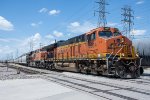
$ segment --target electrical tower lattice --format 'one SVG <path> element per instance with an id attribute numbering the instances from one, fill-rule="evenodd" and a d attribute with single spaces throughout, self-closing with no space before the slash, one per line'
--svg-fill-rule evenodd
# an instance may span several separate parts
<path id="1" fill-rule="evenodd" d="M 131 31 L 133 27 L 134 23 L 133 22 L 134 16 L 133 15 L 133 11 L 130 6 L 124 6 L 126 7 L 122 8 L 123 14 L 122 12 L 123 20 L 120 20 L 123 22 L 123 26 L 124 30 L 123 28 L 125 34 L 124 35 L 128 37 L 130 40 L 133 36 L 132 34 L 131 36 Z"/>
<path id="2" fill-rule="evenodd" d="M 106 5 L 108 5 L 105 0 L 98 0 L 100 1 L 95 2 L 99 4 L 99 7 L 97 11 L 95 12 L 98 12 L 99 16 L 98 17 L 98 27 L 105 27 L 107 23 L 106 17 L 106 13 L 109 13 L 107 12 L 106 11 Z"/>

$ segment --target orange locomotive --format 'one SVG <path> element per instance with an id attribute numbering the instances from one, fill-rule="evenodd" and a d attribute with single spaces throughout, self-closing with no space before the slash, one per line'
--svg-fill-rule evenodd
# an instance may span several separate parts
<path id="1" fill-rule="evenodd" d="M 140 61 L 141 61 L 132 44 L 132 40 L 131 42 L 127 37 L 123 36 L 117 28 L 104 27 L 100 27 L 92 30 L 91 31 L 76 37 L 69 39 L 65 41 L 60 41 L 45 47 L 43 47 L 41 52 L 45 51 L 44 60 L 41 56 L 41 59 L 35 57 L 33 61 L 27 61 L 33 64 L 34 62 L 37 66 L 37 62 L 35 63 L 35 60 L 39 59 L 38 61 L 43 61 L 42 66 L 44 65 L 45 68 L 56 69 L 86 73 L 98 74 L 107 75 L 112 75 L 117 76 L 123 78 L 136 78 L 140 76 Z M 32 55 L 36 53 L 35 51 Z M 38 63 L 38 64 L 42 64 L 39 62 Z M 31 53 L 30 55 L 27 56 L 31 56 Z"/>

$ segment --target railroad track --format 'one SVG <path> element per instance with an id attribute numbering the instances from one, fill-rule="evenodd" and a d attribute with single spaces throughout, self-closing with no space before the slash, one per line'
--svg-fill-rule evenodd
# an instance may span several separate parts
<path id="1" fill-rule="evenodd" d="M 150 81 L 145 79 L 146 80 L 142 79 L 137 80 L 133 79 L 131 79 L 125 82 L 127 82 L 136 83 L 146 85 L 150 85 Z"/>
<path id="2" fill-rule="evenodd" d="M 44 78 L 51 81 L 55 82 L 68 87 L 73 88 L 80 91 L 86 92 L 90 94 L 94 95 L 98 97 L 106 99 L 111 100 L 111 98 L 106 97 L 100 94 L 97 93 L 100 92 L 106 95 L 109 95 L 114 96 L 119 99 L 119 98 L 131 100 L 137 100 L 133 98 L 132 98 L 122 95 L 115 93 L 110 92 L 107 90 L 99 89 L 91 86 L 85 85 L 89 83 L 92 83 L 81 79 L 79 79 L 69 77 L 65 77 L 65 79 L 61 79 L 63 78 L 56 76 L 52 75 L 54 76 L 50 75 L 51 76 L 47 75 L 44 75 Z M 84 82 L 88 82 L 85 84 L 82 83 L 86 83 Z M 64 76 L 62 77 L 64 78 Z M 71 80 L 69 79 L 71 78 Z M 78 81 L 80 80 L 80 82 Z"/>
<path id="3" fill-rule="evenodd" d="M 93 79 L 90 79 L 81 77 L 79 77 L 83 75 L 81 74 L 77 74 L 80 76 L 74 76 L 72 75 L 70 76 L 62 73 L 50 71 L 40 69 L 29 68 L 25 70 L 30 70 L 29 72 L 31 72 L 33 71 L 41 73 L 39 76 L 44 79 L 55 82 L 55 83 L 60 84 L 67 87 L 72 88 L 79 91 L 89 93 L 87 94 L 93 95 L 101 99 L 112 100 L 112 99 L 119 100 L 125 100 L 123 99 L 130 100 L 136 100 L 141 99 L 143 98 L 138 96 L 140 95 L 144 96 L 142 97 L 150 98 L 150 88 L 143 87 L 145 86 L 149 86 L 149 82 L 146 83 L 145 80 L 139 79 L 132 79 L 128 80 L 118 79 L 113 78 L 99 77 L 99 79 L 94 79 L 94 77 L 93 75 Z M 131 93 L 138 95 L 136 96 L 132 95 L 132 94 L 130 96 L 130 92 Z M 123 91 L 128 93 L 122 93 L 118 91 Z M 34 77 L 35 76 L 36 78 L 36 74 L 30 76 Z M 103 81 L 100 80 L 103 78 Z M 31 70 L 29 69 L 32 69 L 32 71 Z M 118 82 L 123 82 L 121 83 Z M 147 79 L 146 81 L 148 81 Z M 128 84 L 130 85 L 127 85 Z"/>
<path id="4" fill-rule="evenodd" d="M 85 90 L 84 91 L 87 89 L 87 90 L 90 89 L 93 91 L 86 91 L 86 92 L 102 97 L 102 95 L 98 95 L 97 92 L 101 92 L 106 94 L 109 95 L 115 96 L 123 99 L 133 100 L 135 99 L 127 96 L 126 96 L 115 93 L 110 92 L 109 90 L 105 90 L 98 88 L 92 87 L 91 83 L 92 84 L 94 84 L 104 87 L 104 86 L 106 87 L 110 87 L 115 89 L 113 90 L 124 90 L 134 92 L 139 94 L 150 95 L 150 91 L 140 89 L 131 87 L 120 86 L 119 84 L 114 84 L 106 82 L 94 81 L 81 78 L 74 77 L 70 77 L 65 75 L 56 75 L 54 74 L 50 75 L 43 75 L 45 79 L 45 76 L 47 80 L 50 80 L 55 82 L 61 84 L 77 89 L 81 90 L 81 87 L 84 88 L 82 87 L 86 88 L 81 91 Z M 78 84 L 81 83 L 83 84 Z"/>
<path id="5" fill-rule="evenodd" d="M 141 84 L 141 83 L 145 85 L 150 85 L 150 78 L 148 79 L 141 78 L 143 79 L 141 80 L 140 78 L 136 79 L 128 79 L 126 80 L 118 78 L 112 78 L 111 76 L 111 78 L 103 76 L 101 76 L 109 79 L 114 79 L 112 80 L 116 79 L 114 80 L 124 81 L 132 83 L 136 83 Z M 33 73 L 34 72 L 34 74 L 39 72 L 38 71 L 40 70 L 44 70 L 42 69 L 36 68 L 36 69 L 40 69 L 37 71 L 32 71 L 28 71 L 28 73 Z M 46 71 L 42 71 L 41 73 L 48 73 Z M 81 73 L 76 73 L 81 75 L 83 74 Z M 55 73 L 55 71 L 51 71 L 54 73 Z M 46 69 L 45 69 L 45 70 L 50 71 Z M 32 69 L 34 70 L 35 68 Z M 27 70 L 22 70 L 25 71 Z M 63 71 L 58 71 L 61 72 Z M 74 73 L 76 72 L 71 72 Z M 13 66 L 14 66 L 14 65 L 13 64 Z M 26 67 L 27 67 L 27 66 L 26 65 Z M 28 68 L 29 68 L 29 67 L 28 66 Z M 145 80 L 145 81 L 144 82 L 144 80 Z"/>

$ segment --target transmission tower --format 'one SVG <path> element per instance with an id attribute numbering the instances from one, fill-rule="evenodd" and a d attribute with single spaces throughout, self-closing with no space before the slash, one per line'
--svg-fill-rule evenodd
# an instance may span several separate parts
<path id="1" fill-rule="evenodd" d="M 98 12 L 98 16 L 99 14 L 98 19 L 98 27 L 105 27 L 107 23 L 106 16 L 106 14 L 109 12 L 106 12 L 106 5 L 108 5 L 106 2 L 106 0 L 100 0 L 95 3 L 98 3 L 99 7 L 97 11 L 95 12 Z"/>
<path id="2" fill-rule="evenodd" d="M 130 6 L 124 6 L 126 7 L 122 8 L 121 7 L 122 11 L 123 20 L 120 20 L 123 22 L 123 26 L 125 35 L 131 39 L 131 29 L 133 28 L 134 22 L 133 23 L 134 16 L 133 15 L 133 11 Z"/>

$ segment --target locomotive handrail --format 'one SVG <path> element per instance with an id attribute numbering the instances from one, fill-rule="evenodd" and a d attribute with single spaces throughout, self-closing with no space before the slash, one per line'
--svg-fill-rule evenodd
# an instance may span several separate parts
<path id="1" fill-rule="evenodd" d="M 108 62 L 109 58 L 110 58 L 114 51 L 109 55 L 109 57 L 107 59 L 106 65 L 107 63 L 106 67 L 107 65 L 107 70 L 109 65 Z"/>
<path id="2" fill-rule="evenodd" d="M 138 67 L 140 67 L 143 59 L 144 58 L 140 58 L 140 63 Z"/>
<path id="3" fill-rule="evenodd" d="M 113 58 L 114 59 L 118 53 L 119 52 L 123 49 L 123 48 L 124 47 L 120 48 Z"/>
<path id="4" fill-rule="evenodd" d="M 109 59 L 113 53 L 114 52 L 112 52 L 107 59 Z"/>

